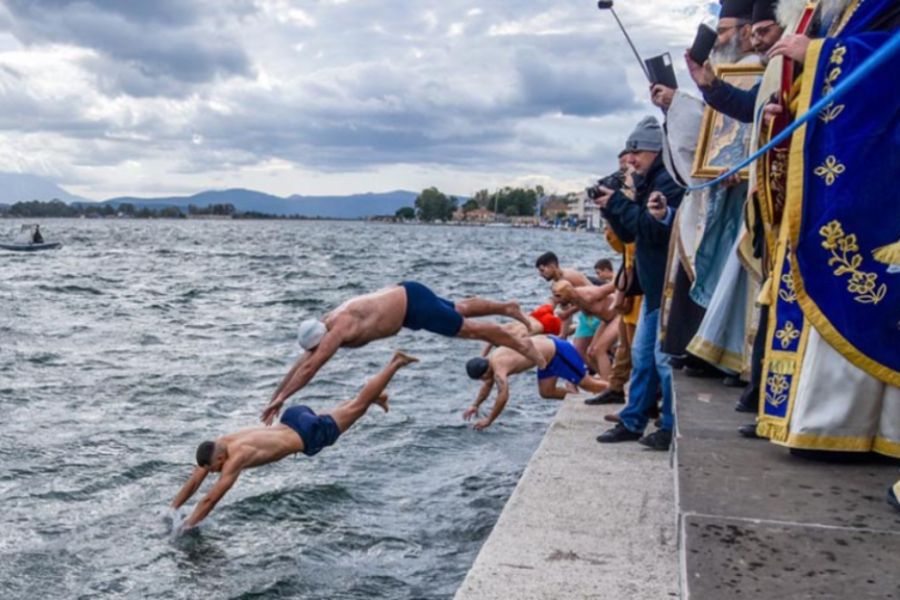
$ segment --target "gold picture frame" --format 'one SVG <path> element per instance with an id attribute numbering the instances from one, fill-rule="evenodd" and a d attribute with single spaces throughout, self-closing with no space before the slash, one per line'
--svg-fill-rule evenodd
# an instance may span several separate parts
<path id="1" fill-rule="evenodd" d="M 752 123 L 742 123 L 719 112 L 707 105 L 704 110 L 692 171 L 693 178 L 713 179 L 724 173 L 737 164 L 748 155 L 752 127 Z M 759 64 L 727 64 L 716 67 L 716 75 L 725 82 L 744 90 L 749 90 L 755 85 L 764 72 L 764 67 Z M 749 167 L 739 170 L 741 180 L 749 180 Z"/>

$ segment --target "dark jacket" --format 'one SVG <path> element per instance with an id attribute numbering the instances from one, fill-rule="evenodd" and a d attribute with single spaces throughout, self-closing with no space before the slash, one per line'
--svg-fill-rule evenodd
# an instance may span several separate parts
<path id="1" fill-rule="evenodd" d="M 665 168 L 660 154 L 656 159 L 644 177 L 636 177 L 634 201 L 629 200 L 620 190 L 613 194 L 602 213 L 617 236 L 625 243 L 636 242 L 636 267 L 638 279 L 644 291 L 644 301 L 648 312 L 659 308 L 663 291 L 672 217 L 667 222 L 659 221 L 647 211 L 647 200 L 652 192 L 659 191 L 666 197 L 668 206 L 674 211 L 680 203 L 685 191 L 674 182 Z"/>
<path id="2" fill-rule="evenodd" d="M 754 112 L 756 99 L 760 85 L 758 81 L 752 88 L 746 91 L 725 82 L 717 78 L 709 88 L 701 89 L 705 102 L 717 111 L 744 123 L 752 123 L 754 119 Z"/>

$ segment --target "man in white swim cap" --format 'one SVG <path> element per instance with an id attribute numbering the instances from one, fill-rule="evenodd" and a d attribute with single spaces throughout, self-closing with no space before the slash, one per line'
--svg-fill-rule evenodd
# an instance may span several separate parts
<path id="1" fill-rule="evenodd" d="M 372 341 L 396 335 L 403 327 L 415 330 L 422 329 L 445 336 L 481 340 L 499 346 L 506 346 L 530 358 L 541 368 L 546 366 L 546 360 L 527 336 L 515 336 L 496 323 L 475 320 L 471 317 L 498 315 L 511 317 L 531 328 L 530 322 L 516 302 L 500 302 L 474 297 L 454 303 L 438 296 L 426 286 L 416 282 L 407 281 L 394 286 L 349 300 L 327 315 L 320 321 L 309 319 L 301 323 L 297 339 L 305 351 L 283 379 L 262 414 L 261 420 L 267 424 L 272 424 L 286 399 L 306 385 L 323 365 L 342 347 L 360 347 Z"/>

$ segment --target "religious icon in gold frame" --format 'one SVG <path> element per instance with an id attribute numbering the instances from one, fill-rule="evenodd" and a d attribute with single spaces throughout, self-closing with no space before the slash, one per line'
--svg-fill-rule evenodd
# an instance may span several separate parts
<path id="1" fill-rule="evenodd" d="M 742 123 L 715 110 L 707 105 L 704 110 L 691 176 L 698 178 L 712 179 L 724 173 L 736 165 L 749 154 L 752 123 Z M 750 90 L 759 80 L 765 68 L 759 64 L 729 64 L 716 67 L 716 75 L 725 82 L 744 90 Z M 749 180 L 749 167 L 739 170 L 740 177 L 744 180 Z"/>

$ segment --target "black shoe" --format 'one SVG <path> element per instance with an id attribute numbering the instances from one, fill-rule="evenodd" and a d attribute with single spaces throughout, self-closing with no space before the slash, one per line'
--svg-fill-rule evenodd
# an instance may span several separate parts
<path id="1" fill-rule="evenodd" d="M 888 503 L 896 509 L 900 511 L 900 499 L 899 501 L 894 488 L 897 486 L 893 486 L 888 488 L 887 499 Z"/>
<path id="2" fill-rule="evenodd" d="M 584 401 L 586 405 L 622 404 L 625 404 L 625 396 L 623 391 L 609 389 L 596 396 L 588 399 Z"/>
<path id="3" fill-rule="evenodd" d="M 596 440 L 601 443 L 615 443 L 627 441 L 635 441 L 641 438 L 643 434 L 636 432 L 632 432 L 619 422 L 614 427 L 606 431 L 597 437 Z"/>
<path id="4" fill-rule="evenodd" d="M 736 402 L 734 410 L 737 412 L 746 413 L 758 413 L 758 408 L 755 406 L 751 406 L 739 400 Z"/>
<path id="5" fill-rule="evenodd" d="M 675 370 L 679 370 L 684 368 L 686 361 L 686 356 L 670 356 L 670 367 Z"/>
<path id="6" fill-rule="evenodd" d="M 737 429 L 740 435 L 746 438 L 753 439 L 762 439 L 757 433 L 757 427 L 756 423 L 752 423 L 741 426 Z"/>
<path id="7" fill-rule="evenodd" d="M 745 387 L 749 384 L 738 377 L 732 376 L 727 376 L 723 379 L 723 383 L 726 387 L 741 388 Z"/>
<path id="8" fill-rule="evenodd" d="M 672 441 L 672 434 L 671 430 L 662 429 L 658 429 L 654 432 L 639 439 L 639 443 L 654 450 L 668 450 Z"/>
<path id="9" fill-rule="evenodd" d="M 686 365 L 683 370 L 683 371 L 687 376 L 695 378 L 713 378 L 721 376 L 721 372 L 710 367 L 706 368 L 699 368 Z"/>

